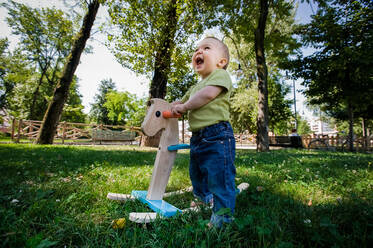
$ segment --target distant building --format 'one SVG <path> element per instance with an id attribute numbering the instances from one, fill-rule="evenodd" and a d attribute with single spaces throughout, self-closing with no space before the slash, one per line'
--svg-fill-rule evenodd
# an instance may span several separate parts
<path id="1" fill-rule="evenodd" d="M 317 135 L 333 135 L 338 133 L 338 132 L 335 127 L 333 127 L 328 123 L 321 121 L 320 118 L 316 117 L 314 117 L 307 121 L 310 127 L 312 132 Z"/>

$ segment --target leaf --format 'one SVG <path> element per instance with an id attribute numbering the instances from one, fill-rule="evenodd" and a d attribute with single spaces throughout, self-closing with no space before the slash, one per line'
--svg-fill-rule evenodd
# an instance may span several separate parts
<path id="1" fill-rule="evenodd" d="M 250 215 L 248 215 L 243 218 L 239 218 L 235 219 L 235 223 L 237 224 L 239 230 L 241 230 L 245 228 L 245 227 L 253 224 L 253 217 Z"/>
<path id="2" fill-rule="evenodd" d="M 231 210 L 230 208 L 222 208 L 220 209 L 214 214 L 222 216 L 223 215 L 232 215 Z"/>
<path id="3" fill-rule="evenodd" d="M 59 242 L 55 241 L 50 241 L 47 239 L 45 239 L 41 241 L 36 247 L 37 248 L 45 248 L 53 246 L 57 244 Z"/>
<path id="4" fill-rule="evenodd" d="M 38 189 L 36 193 L 36 199 L 39 200 L 45 198 L 47 198 L 54 193 L 54 190 L 47 190 L 45 191 L 41 189 Z"/>
<path id="5" fill-rule="evenodd" d="M 259 235 L 267 235 L 271 234 L 272 231 L 268 228 L 259 226 L 256 227 L 256 228 L 258 232 Z"/>
<path id="6" fill-rule="evenodd" d="M 66 203 L 69 203 L 76 198 L 77 194 L 76 193 L 73 193 L 66 199 Z"/>

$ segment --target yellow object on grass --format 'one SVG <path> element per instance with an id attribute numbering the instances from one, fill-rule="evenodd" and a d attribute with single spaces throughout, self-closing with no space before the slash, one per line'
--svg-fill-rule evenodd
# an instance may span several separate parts
<path id="1" fill-rule="evenodd" d="M 113 220 L 112 223 L 112 228 L 115 229 L 123 229 L 125 225 L 126 221 L 125 218 L 118 218 L 120 219 Z"/>

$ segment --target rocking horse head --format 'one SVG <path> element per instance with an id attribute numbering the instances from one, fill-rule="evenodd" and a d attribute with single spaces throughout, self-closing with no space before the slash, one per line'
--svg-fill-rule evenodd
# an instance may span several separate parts
<path id="1" fill-rule="evenodd" d="M 170 120 L 166 118 L 169 118 L 165 116 L 164 117 L 164 112 L 170 110 L 171 108 L 171 104 L 166 101 L 162 99 L 156 98 L 154 98 L 150 100 L 150 104 L 151 104 L 148 110 L 143 122 L 141 126 L 143 132 L 148 136 L 153 136 L 159 131 L 162 129 L 166 129 L 169 125 Z"/>

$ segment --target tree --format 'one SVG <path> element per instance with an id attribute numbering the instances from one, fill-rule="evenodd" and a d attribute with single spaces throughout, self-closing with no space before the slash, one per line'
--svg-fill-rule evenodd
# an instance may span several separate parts
<path id="1" fill-rule="evenodd" d="M 104 80 L 101 80 L 99 87 L 98 92 L 94 97 L 94 103 L 91 104 L 90 117 L 91 120 L 95 122 L 100 124 L 113 125 L 112 121 L 109 119 L 108 114 L 108 110 L 104 105 L 106 101 L 106 96 L 108 92 L 117 90 L 116 89 L 115 82 L 112 81 L 112 79 L 108 79 Z"/>
<path id="2" fill-rule="evenodd" d="M 166 99 L 168 102 L 172 102 L 181 99 L 189 89 L 191 87 L 197 83 L 198 79 L 197 80 L 197 75 L 193 72 L 191 70 L 188 66 L 184 70 L 180 69 L 173 72 L 171 74 L 168 86 L 167 94 Z M 182 141 L 184 144 L 185 140 L 184 134 L 185 132 L 185 117 L 186 116 L 182 115 Z"/>
<path id="3" fill-rule="evenodd" d="M 108 111 L 108 117 L 115 125 L 140 126 L 145 116 L 146 106 L 145 99 L 137 99 L 136 95 L 130 93 L 125 91 L 126 92 L 109 91 L 106 96 L 106 101 L 104 106 Z"/>
<path id="4" fill-rule="evenodd" d="M 31 8 L 26 5 L 9 1 L 9 4 L 3 4 L 8 10 L 10 16 L 7 21 L 12 30 L 13 34 L 17 35 L 19 41 L 13 51 L 7 51 L 8 62 L 2 78 L 8 87 L 8 91 L 4 96 L 10 114 L 17 118 L 24 118 L 38 120 L 42 120 L 48 105 L 49 100 L 57 83 L 57 80 L 61 73 L 63 63 L 73 43 L 73 35 L 77 21 L 82 18 L 77 17 L 73 17 L 53 8 L 46 8 L 38 9 Z M 77 118 L 81 120 L 83 115 L 81 101 L 69 101 L 66 109 L 75 109 L 66 116 L 70 121 Z M 76 87 L 72 87 L 69 94 L 70 98 L 81 97 L 78 91 L 78 85 L 75 81 Z"/>
<path id="5" fill-rule="evenodd" d="M 71 84 L 68 97 L 65 104 L 60 120 L 63 121 L 73 122 L 78 123 L 84 123 L 86 119 L 86 115 L 83 111 L 84 107 L 82 104 L 82 97 L 83 96 L 78 93 L 78 80 L 76 76 L 74 76 L 74 78 Z"/>
<path id="6" fill-rule="evenodd" d="M 70 86 L 76 69 L 80 60 L 80 57 L 85 47 L 86 42 L 90 36 L 90 33 L 100 4 L 98 0 L 93 0 L 88 3 L 88 10 L 84 18 L 82 26 L 80 31 L 75 38 L 73 46 L 71 51 L 67 59 L 63 70 L 62 75 L 54 91 L 53 98 L 49 105 L 47 110 L 43 119 L 43 123 L 40 130 L 37 138 L 36 143 L 41 144 L 52 144 L 59 120 L 60 120 L 64 105 L 68 96 Z"/>
<path id="7" fill-rule="evenodd" d="M 41 95 L 42 87 L 46 83 L 52 93 L 57 81 L 58 74 L 64 61 L 67 56 L 72 45 L 74 30 L 74 22 L 68 19 L 62 11 L 54 8 L 44 8 L 40 9 L 28 7 L 27 5 L 9 1 L 9 4 L 3 4 L 8 10 L 10 16 L 6 19 L 9 25 L 12 29 L 12 33 L 18 36 L 20 41 L 19 46 L 21 53 L 25 55 L 27 59 L 35 68 L 39 74 L 37 82 L 33 90 L 31 100 L 29 105 L 30 109 L 28 119 L 38 119 L 38 106 L 46 106 L 47 103 Z M 44 107 L 39 113 L 44 112 L 46 108 Z"/>
<path id="8" fill-rule="evenodd" d="M 292 100 L 286 100 L 285 97 L 290 91 L 289 85 L 281 84 L 280 79 L 280 75 L 270 75 L 268 82 L 268 99 L 269 103 L 268 107 L 269 111 L 268 116 L 269 120 L 268 121 L 268 125 L 274 134 L 287 134 L 290 129 L 289 127 L 290 121 L 292 115 L 290 107 L 292 103 Z"/>
<path id="9" fill-rule="evenodd" d="M 25 57 L 17 51 L 13 53 L 8 49 L 9 43 L 7 38 L 3 38 L 5 39 L 0 39 L 0 108 L 6 108 L 12 110 L 12 102 L 16 96 L 15 91 L 16 86 L 21 83 L 29 80 L 32 74 L 31 70 L 25 61 Z"/>
<path id="10" fill-rule="evenodd" d="M 239 86 L 234 92 L 231 101 L 231 121 L 235 131 L 242 132 L 247 130 L 252 134 L 257 134 L 257 127 L 258 91 L 257 86 L 252 82 L 249 83 L 239 82 Z M 270 73 L 268 83 L 269 114 L 269 127 L 274 133 L 281 134 L 286 134 L 289 129 L 290 118 L 292 114 L 290 109 L 291 101 L 284 98 L 289 93 L 289 87 L 280 83 L 280 75 L 277 75 Z"/>
<path id="11" fill-rule="evenodd" d="M 258 92 L 257 87 L 253 85 L 253 87 L 248 88 L 240 87 L 235 90 L 231 99 L 231 119 L 232 125 L 235 131 L 241 133 L 247 130 L 251 134 L 255 134 L 256 132 L 257 107 L 258 100 Z"/>
<path id="12" fill-rule="evenodd" d="M 224 14 L 221 20 L 223 33 L 234 49 L 235 55 L 244 73 L 238 77 L 245 84 L 244 89 L 251 88 L 254 80 L 257 80 L 258 98 L 257 125 L 257 151 L 265 151 L 269 149 L 268 136 L 269 115 L 268 84 L 268 72 L 275 74 L 278 73 L 278 61 L 288 58 L 300 46 L 292 36 L 292 31 L 294 28 L 294 15 L 292 3 L 287 1 L 277 1 L 260 0 L 256 1 L 235 1 L 223 2 L 224 8 L 220 9 Z M 253 116 L 252 111 L 246 119 L 251 120 Z M 269 56 L 271 58 L 270 62 L 266 62 Z M 241 114 L 241 120 L 245 119 Z M 268 63 L 270 67 L 268 70 Z M 246 91 L 251 93 L 253 91 Z"/>
<path id="13" fill-rule="evenodd" d="M 268 0 L 260 0 L 260 15 L 258 21 L 257 27 L 255 31 L 255 50 L 257 66 L 258 86 L 259 96 L 258 100 L 259 104 L 258 108 L 257 131 L 257 150 L 262 151 L 269 151 L 268 126 L 268 85 L 267 78 L 268 74 L 266 61 L 265 58 L 264 40 L 265 36 L 265 31 L 268 13 L 269 5 Z"/>
<path id="14" fill-rule="evenodd" d="M 177 70 L 181 67 L 190 62 L 190 57 L 185 55 L 190 53 L 192 45 L 197 38 L 198 34 L 202 34 L 207 15 L 200 10 L 208 6 L 208 1 L 169 0 L 161 1 L 153 1 L 147 0 L 143 1 L 133 0 L 109 0 L 108 4 L 112 27 L 119 32 L 110 31 L 108 35 L 109 46 L 120 64 L 138 74 L 147 75 L 151 80 L 149 92 L 149 98 L 165 98 L 166 94 L 168 79 L 172 70 Z M 160 139 L 146 138 L 142 144 L 149 146 L 157 146 Z"/>
<path id="15" fill-rule="evenodd" d="M 297 124 L 298 122 L 297 129 L 297 133 L 300 135 L 307 135 L 311 133 L 311 128 L 308 123 L 308 121 L 301 116 L 302 115 L 297 114 Z"/>
<path id="16" fill-rule="evenodd" d="M 8 83 L 6 79 L 5 79 L 7 67 L 9 60 L 7 54 L 8 45 L 8 41 L 5 37 L 5 39 L 0 39 L 0 109 L 5 107 L 6 105 L 6 95 L 11 91 L 14 86 Z"/>
<path id="17" fill-rule="evenodd" d="M 370 0 L 350 1 L 336 1 L 330 1 L 330 5 L 322 5 L 313 17 L 310 24 L 301 26 L 299 33 L 304 43 L 315 48 L 316 52 L 306 57 L 300 56 L 289 64 L 296 76 L 304 79 L 304 85 L 308 88 L 304 91 L 311 104 L 318 104 L 322 106 L 322 110 L 337 118 L 342 119 L 347 114 L 350 128 L 349 133 L 349 145 L 351 152 L 353 149 L 353 126 L 354 118 L 362 116 L 372 119 L 371 107 L 373 106 L 372 94 L 373 96 L 373 31 L 371 27 L 373 16 L 373 4 Z"/>
<path id="18" fill-rule="evenodd" d="M 183 56 L 190 52 L 191 46 L 197 38 L 197 34 L 202 33 L 203 27 L 204 16 L 199 10 L 205 6 L 204 1 L 165 0 L 167 1 L 110 0 L 108 3 L 112 26 L 119 29 L 119 34 L 110 31 L 108 35 L 109 43 L 109 47 L 116 57 L 119 63 L 138 74 L 146 75 L 151 78 L 151 83 L 149 93 L 149 98 L 164 98 L 166 94 L 166 87 L 171 68 L 176 70 L 181 66 L 185 66 L 190 60 L 190 56 Z M 173 55 L 176 49 L 178 54 Z"/>

